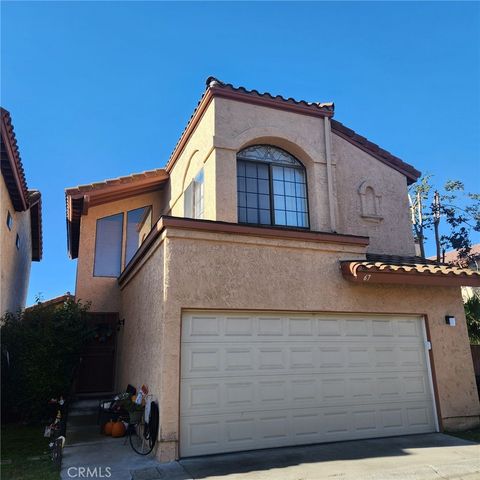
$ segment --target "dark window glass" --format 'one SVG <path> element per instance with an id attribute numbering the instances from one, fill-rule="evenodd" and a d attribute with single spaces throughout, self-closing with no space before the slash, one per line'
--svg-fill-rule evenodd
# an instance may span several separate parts
<path id="1" fill-rule="evenodd" d="M 7 218 L 6 223 L 9 230 L 12 230 L 13 226 L 13 219 L 9 211 L 7 213 Z"/>
<path id="2" fill-rule="evenodd" d="M 123 213 L 118 214 L 102 218 L 97 220 L 96 229 L 95 259 L 94 262 L 94 276 L 118 277 L 120 273 L 121 267 L 122 242 L 123 220 Z"/>
<path id="3" fill-rule="evenodd" d="M 20 247 L 20 238 L 18 234 L 16 236 L 16 247 L 18 251 Z"/>
<path id="4" fill-rule="evenodd" d="M 308 228 L 308 219 L 307 196 L 305 169 L 301 163 L 288 153 L 278 148 L 266 145 L 257 145 L 243 150 L 237 154 L 237 183 L 238 205 L 238 218 L 241 223 L 269 224 Z"/>
<path id="5" fill-rule="evenodd" d="M 143 241 L 151 230 L 152 217 L 151 212 L 151 207 L 148 206 L 129 211 L 127 214 L 126 241 L 125 265 L 127 265 L 138 249 Z"/>

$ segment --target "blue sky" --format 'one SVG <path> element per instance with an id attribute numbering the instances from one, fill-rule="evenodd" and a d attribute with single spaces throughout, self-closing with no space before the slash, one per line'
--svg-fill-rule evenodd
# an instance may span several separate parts
<path id="1" fill-rule="evenodd" d="M 30 188 L 39 188 L 43 195 L 44 259 L 33 264 L 28 303 L 40 292 L 45 299 L 74 289 L 76 262 L 67 258 L 64 188 L 80 184 L 164 166 L 204 88 L 204 81 L 210 74 L 230 83 L 308 101 L 335 101 L 337 119 L 423 171 L 434 173 L 438 184 L 449 178 L 459 178 L 471 192 L 478 188 L 480 153 L 480 5 L 472 2 L 334 3 L 267 3 L 54 2 L 3 2 L 1 6 L 1 103 L 12 115 Z"/>

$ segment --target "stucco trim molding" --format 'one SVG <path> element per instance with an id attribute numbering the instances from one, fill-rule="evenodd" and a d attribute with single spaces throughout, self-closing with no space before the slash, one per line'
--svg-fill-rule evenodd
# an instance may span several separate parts
<path id="1" fill-rule="evenodd" d="M 274 227 L 267 227 L 244 225 L 234 223 L 205 220 L 190 219 L 186 218 L 167 216 L 162 216 L 156 223 L 143 243 L 122 272 L 118 280 L 119 284 L 123 284 L 137 263 L 143 258 L 154 243 L 157 237 L 168 228 L 172 228 L 196 231 L 206 231 L 210 232 L 273 238 L 310 242 L 360 246 L 365 247 L 369 245 L 369 238 L 362 236 L 339 234 L 327 232 L 309 231 L 297 229 Z"/>

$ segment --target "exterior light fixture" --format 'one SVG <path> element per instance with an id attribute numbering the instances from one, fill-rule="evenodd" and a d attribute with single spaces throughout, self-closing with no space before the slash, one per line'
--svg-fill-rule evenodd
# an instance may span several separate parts
<path id="1" fill-rule="evenodd" d="M 446 315 L 445 318 L 446 324 L 450 326 L 455 326 L 456 324 L 456 319 L 455 317 L 450 315 Z"/>

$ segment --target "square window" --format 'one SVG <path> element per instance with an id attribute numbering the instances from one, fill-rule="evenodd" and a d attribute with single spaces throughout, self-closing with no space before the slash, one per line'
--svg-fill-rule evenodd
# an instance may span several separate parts
<path id="1" fill-rule="evenodd" d="M 6 223 L 9 230 L 12 230 L 13 226 L 13 219 L 9 211 L 7 211 L 7 218 Z"/>

